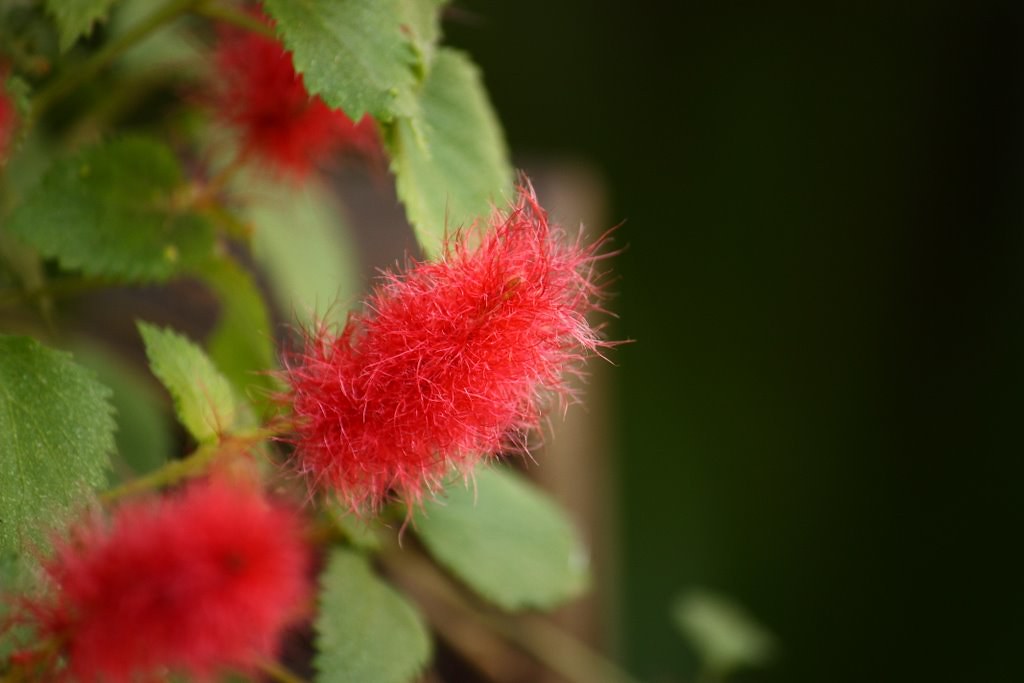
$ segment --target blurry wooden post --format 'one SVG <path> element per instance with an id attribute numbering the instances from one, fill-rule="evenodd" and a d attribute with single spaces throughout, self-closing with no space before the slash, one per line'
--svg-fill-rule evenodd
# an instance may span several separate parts
<path id="1" fill-rule="evenodd" d="M 558 624 L 597 650 L 605 652 L 614 640 L 613 626 L 616 549 L 616 515 L 614 483 L 611 478 L 614 440 L 608 363 L 596 357 L 587 364 L 587 379 L 580 388 L 581 405 L 570 406 L 565 416 L 552 415 L 551 429 L 536 466 L 528 467 L 528 473 L 554 496 L 571 516 L 589 549 L 593 582 L 589 591 L 577 600 L 558 610 L 552 617 Z M 530 175 L 543 205 L 552 218 L 572 236 L 582 221 L 587 240 L 594 240 L 609 228 L 604 190 L 595 170 L 579 165 L 539 165 Z M 557 681 L 561 678 L 550 675 L 543 681 Z"/>

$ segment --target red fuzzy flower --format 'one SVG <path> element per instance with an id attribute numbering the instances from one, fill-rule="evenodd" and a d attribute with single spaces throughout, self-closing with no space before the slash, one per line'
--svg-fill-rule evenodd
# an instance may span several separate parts
<path id="1" fill-rule="evenodd" d="M 524 448 L 526 433 L 536 428 L 552 398 L 572 398 L 565 374 L 575 372 L 584 357 L 607 345 L 585 318 L 600 296 L 592 277 L 597 247 L 565 242 L 561 230 L 549 224 L 532 191 L 523 188 L 516 203 L 506 213 L 495 213 L 489 231 L 465 230 L 448 243 L 440 261 L 415 263 L 405 275 L 388 274 L 367 301 L 365 313 L 351 316 L 340 336 L 333 337 L 321 328 L 310 334 L 303 351 L 286 358 L 289 395 L 299 426 L 293 439 L 298 468 L 317 484 L 332 489 L 354 509 L 376 508 L 392 494 L 412 504 L 435 490 L 452 467 L 467 473 L 479 459 L 511 447 Z"/>
<path id="2" fill-rule="evenodd" d="M 378 154 L 379 144 L 372 119 L 366 116 L 358 123 L 353 122 L 343 111 L 329 108 L 319 96 L 311 97 L 305 88 L 302 77 L 295 71 L 291 55 L 277 42 L 265 36 L 227 28 L 222 31 L 215 57 L 219 85 L 211 103 L 217 115 L 239 132 L 243 155 L 252 155 L 280 170 L 301 179 L 315 166 L 339 152 L 349 150 L 372 158 Z"/>
<path id="3" fill-rule="evenodd" d="M 62 645 L 70 676 L 79 681 L 128 682 L 155 670 L 167 668 L 205 678 L 227 667 L 249 668 L 274 655 L 278 634 L 297 614 L 306 598 L 308 558 L 297 515 L 271 504 L 251 485 L 239 486 L 216 480 L 191 486 L 177 497 L 124 505 L 108 524 L 96 519 L 77 528 L 68 540 L 58 543 L 54 556 L 44 566 L 54 588 L 51 594 L 26 606 L 42 635 Z"/>
<path id="4" fill-rule="evenodd" d="M 15 129 L 17 124 L 17 112 L 14 104 L 4 91 L 2 86 L 3 72 L 0 70 L 0 164 L 4 161 L 10 144 L 14 136 Z"/>

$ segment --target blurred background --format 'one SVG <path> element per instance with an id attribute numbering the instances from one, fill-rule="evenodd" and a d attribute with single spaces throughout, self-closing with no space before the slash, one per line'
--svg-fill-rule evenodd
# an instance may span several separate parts
<path id="1" fill-rule="evenodd" d="M 674 630 L 670 614 L 673 596 L 697 585 L 730 595 L 775 634 L 780 647 L 773 665 L 735 677 L 752 681 L 1020 681 L 1024 623 L 1023 567 L 1014 550 L 1024 529 L 1020 435 L 1024 405 L 1024 195 L 1022 189 L 1024 6 L 1011 2 L 619 2 L 571 0 L 504 3 L 461 0 L 446 21 L 447 42 L 467 49 L 481 65 L 519 166 L 581 171 L 603 206 L 600 229 L 622 221 L 615 243 L 628 248 L 615 262 L 614 338 L 636 340 L 612 354 L 618 367 L 600 375 L 610 403 L 607 431 L 614 454 L 607 532 L 617 545 L 615 643 L 628 669 L 650 681 L 691 680 L 695 655 Z"/>

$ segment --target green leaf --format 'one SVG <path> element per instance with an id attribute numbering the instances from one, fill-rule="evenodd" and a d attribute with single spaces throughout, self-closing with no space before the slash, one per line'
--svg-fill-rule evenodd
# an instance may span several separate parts
<path id="1" fill-rule="evenodd" d="M 441 37 L 441 13 L 444 6 L 448 4 L 448 0 L 399 0 L 399 10 L 401 14 L 403 24 L 410 38 L 419 59 L 421 76 L 427 74 L 435 54 L 436 47 Z"/>
<path id="2" fill-rule="evenodd" d="M 33 634 L 28 626 L 9 619 L 17 603 L 13 596 L 26 593 L 31 584 L 32 572 L 30 568 L 31 564 L 25 554 L 15 553 L 5 549 L 0 549 L 0 624 L 5 625 L 0 630 L 0 662 L 4 661 L 15 651 L 31 641 Z"/>
<path id="3" fill-rule="evenodd" d="M 399 196 L 405 205 L 407 215 L 425 252 L 434 256 L 440 252 L 445 234 L 490 214 L 492 204 L 500 204 L 510 195 L 512 175 L 502 131 L 485 91 L 477 68 L 464 54 L 448 49 L 440 49 L 420 94 L 420 119 L 400 119 L 392 132 L 389 145 Z"/>
<path id="4" fill-rule="evenodd" d="M 211 250 L 213 239 L 212 227 L 201 217 L 175 207 L 174 192 L 182 187 L 182 172 L 171 151 L 160 143 L 142 138 L 123 138 L 112 142 L 93 147 L 53 165 L 13 214 L 9 227 L 10 231 L 48 257 L 56 257 L 64 268 L 79 269 L 88 274 L 137 281 L 162 280 L 205 259 Z"/>
<path id="5" fill-rule="evenodd" d="M 202 276 L 219 297 L 221 308 L 217 325 L 207 342 L 208 351 L 213 362 L 243 395 L 257 398 L 277 388 L 268 371 L 275 367 L 273 339 L 268 313 L 262 296 L 252 276 L 237 264 L 229 259 L 218 259 L 204 267 Z M 259 388 L 255 394 L 249 390 Z"/>
<path id="6" fill-rule="evenodd" d="M 718 677 L 723 677 L 736 669 L 763 665 L 771 659 L 776 649 L 775 640 L 768 632 L 732 600 L 702 589 L 696 589 L 675 599 L 672 608 L 672 617 L 679 631 L 693 643 L 707 669 Z"/>
<path id="7" fill-rule="evenodd" d="M 379 550 L 381 546 L 380 537 L 371 525 L 380 524 L 379 520 L 367 518 L 363 519 L 357 517 L 345 506 L 333 498 L 328 498 L 324 504 L 324 509 L 336 526 L 344 535 L 349 543 L 356 548 L 371 552 Z"/>
<path id="8" fill-rule="evenodd" d="M 319 95 L 330 107 L 340 107 L 356 122 L 366 113 L 386 122 L 398 115 L 409 115 L 414 105 L 411 90 L 415 82 L 413 70 L 415 55 L 402 29 L 398 0 L 264 0 L 263 6 L 276 22 L 276 26 L 286 48 L 291 51 L 296 70 L 303 75 L 305 85 L 311 94 Z"/>
<path id="9" fill-rule="evenodd" d="M 536 487 L 504 468 L 484 467 L 476 469 L 474 486 L 455 485 L 449 488 L 446 499 L 429 503 L 416 519 L 416 532 L 434 557 L 467 585 L 484 598 L 507 610 L 526 608 L 550 608 L 580 593 L 588 583 L 587 555 L 572 525 L 555 503 Z"/>
<path id="10" fill-rule="evenodd" d="M 429 634 L 420 614 L 408 601 L 373 573 L 367 558 L 353 551 L 337 549 L 332 552 L 321 581 L 320 609 L 315 622 L 317 652 L 314 661 L 318 674 L 315 680 L 319 683 L 405 683 L 413 680 L 429 660 L 431 653 Z"/>
<path id="11" fill-rule="evenodd" d="M 348 306 L 355 300 L 359 287 L 354 247 L 345 230 L 336 202 L 325 187 L 314 181 L 310 181 L 300 188 L 289 188 L 262 183 L 251 187 L 253 199 L 248 208 L 248 217 L 254 226 L 253 249 L 255 259 L 266 271 L 275 298 L 282 311 L 296 315 L 301 323 L 308 326 L 315 321 L 343 321 Z"/>
<path id="12" fill-rule="evenodd" d="M 20 550 L 27 540 L 39 541 L 69 508 L 80 502 L 88 489 L 102 486 L 109 463 L 108 456 L 114 449 L 114 422 L 109 401 L 110 391 L 96 380 L 92 374 L 74 362 L 69 354 L 46 348 L 31 338 L 0 335 L 0 495 L 0 550 Z"/>
<path id="13" fill-rule="evenodd" d="M 56 21 L 60 38 L 60 48 L 62 52 L 67 51 L 80 37 L 91 33 L 93 26 L 96 21 L 105 19 L 115 0 L 46 0 L 46 8 Z"/>
<path id="14" fill-rule="evenodd" d="M 215 442 L 219 434 L 226 432 L 235 424 L 237 408 L 231 386 L 227 379 L 220 373 L 200 347 L 174 331 L 139 322 L 138 327 L 144 342 L 151 369 L 169 391 L 174 401 L 176 412 L 181 422 L 199 443 Z"/>
<path id="15" fill-rule="evenodd" d="M 151 472 L 165 463 L 173 456 L 176 449 L 170 423 L 166 418 L 161 396 L 148 378 L 118 356 L 100 347 L 89 344 L 74 347 L 75 356 L 81 364 L 96 373 L 99 380 L 112 391 L 111 401 L 117 416 L 116 444 L 118 457 L 114 458 L 111 484 Z"/>

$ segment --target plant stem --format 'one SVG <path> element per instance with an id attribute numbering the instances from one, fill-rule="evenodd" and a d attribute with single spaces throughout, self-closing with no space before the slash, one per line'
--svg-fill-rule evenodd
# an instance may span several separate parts
<path id="1" fill-rule="evenodd" d="M 65 73 L 40 91 L 33 99 L 30 118 L 35 121 L 56 102 L 79 86 L 94 77 L 124 52 L 142 40 L 155 30 L 191 10 L 201 0 L 171 0 L 148 18 L 99 50 L 86 60 Z"/>
<path id="2" fill-rule="evenodd" d="M 100 499 L 104 502 L 110 502 L 126 496 L 170 485 L 186 478 L 202 474 L 220 451 L 219 444 L 202 446 L 184 459 L 169 462 L 159 468 L 144 476 L 121 485 L 100 494 Z"/>
<path id="3" fill-rule="evenodd" d="M 195 13 L 216 21 L 222 21 L 271 38 L 277 38 L 274 28 L 251 14 L 236 9 L 232 7 L 220 5 L 212 2 L 203 2 L 194 9 Z"/>
<path id="4" fill-rule="evenodd" d="M 262 671 L 273 680 L 279 683 L 306 683 L 303 679 L 280 664 L 273 661 L 265 661 L 260 666 Z"/>
<path id="5" fill-rule="evenodd" d="M 217 443 L 202 445 L 184 459 L 174 460 L 139 478 L 103 492 L 99 498 L 104 502 L 111 502 L 123 497 L 171 485 L 184 479 L 202 475 L 206 472 L 210 464 L 219 456 L 228 452 L 244 450 L 250 446 L 275 434 L 271 428 L 264 428 L 245 433 L 239 433 L 225 436 Z"/>

